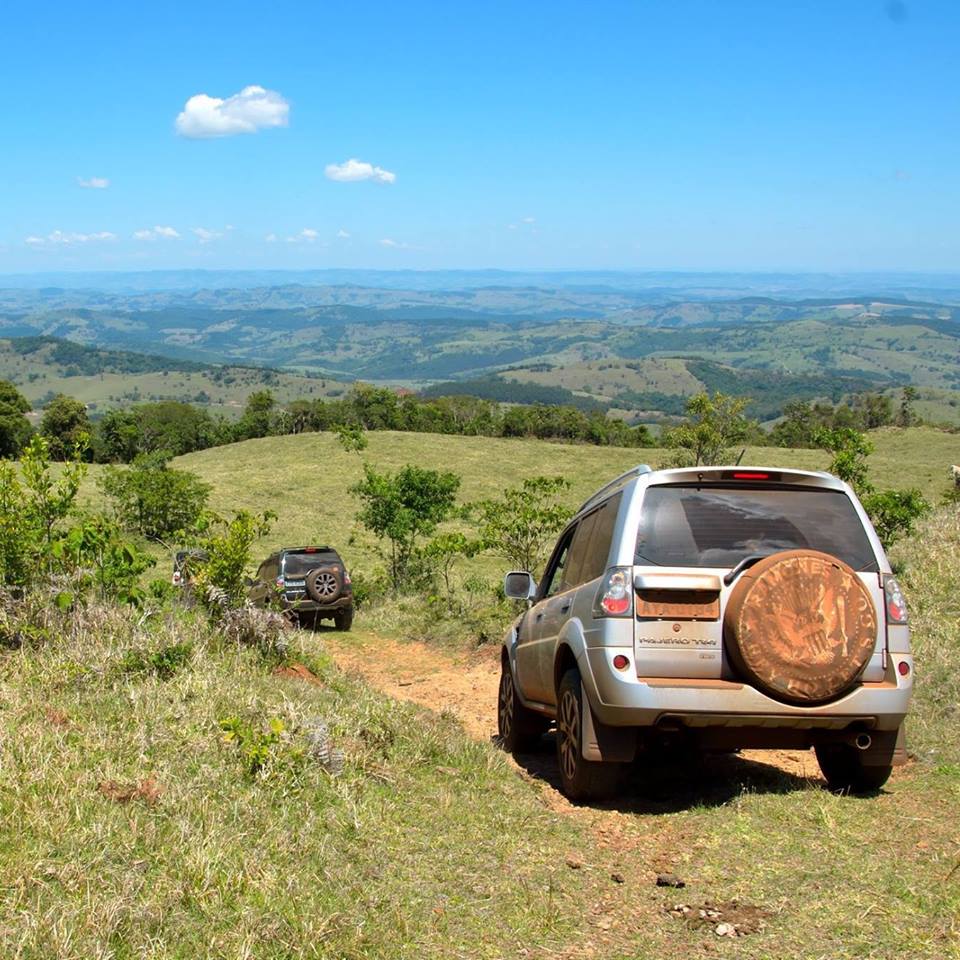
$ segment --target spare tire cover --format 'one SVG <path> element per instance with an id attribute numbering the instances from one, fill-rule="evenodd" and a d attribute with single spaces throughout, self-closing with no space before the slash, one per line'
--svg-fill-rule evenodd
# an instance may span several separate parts
<path id="1" fill-rule="evenodd" d="M 724 618 L 724 639 L 728 653 L 737 668 L 762 691 L 783 702 L 810 705 L 835 699 L 849 689 L 861 674 L 874 651 L 877 633 L 877 614 L 869 592 L 854 570 L 838 558 L 811 549 L 779 552 L 756 563 L 739 577 L 726 606 Z"/>

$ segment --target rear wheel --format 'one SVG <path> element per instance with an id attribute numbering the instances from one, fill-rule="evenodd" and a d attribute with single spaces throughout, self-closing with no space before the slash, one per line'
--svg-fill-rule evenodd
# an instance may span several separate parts
<path id="1" fill-rule="evenodd" d="M 896 738 L 896 733 L 883 735 L 874 734 L 874 741 L 865 751 L 846 743 L 824 743 L 815 745 L 815 751 L 821 771 L 830 789 L 837 792 L 857 794 L 868 794 L 878 791 L 887 781 L 892 771 L 893 750 Z"/>
<path id="2" fill-rule="evenodd" d="M 334 622 L 336 629 L 343 631 L 350 631 L 352 624 L 355 610 L 351 607 L 346 609 L 335 612 L 334 617 Z"/>
<path id="3" fill-rule="evenodd" d="M 583 698 L 580 673 L 576 668 L 572 668 L 563 675 L 558 690 L 557 731 L 556 745 L 562 792 L 572 800 L 587 800 L 608 798 L 615 794 L 618 784 L 620 769 L 618 764 L 592 761 L 583 758 L 583 723 L 584 711 L 590 708 Z"/>
<path id="4" fill-rule="evenodd" d="M 498 733 L 501 744 L 510 753 L 529 752 L 536 747 L 541 737 L 548 727 L 548 721 L 542 716 L 524 706 L 517 695 L 509 663 L 505 657 L 502 661 L 501 676 L 498 695 Z"/>

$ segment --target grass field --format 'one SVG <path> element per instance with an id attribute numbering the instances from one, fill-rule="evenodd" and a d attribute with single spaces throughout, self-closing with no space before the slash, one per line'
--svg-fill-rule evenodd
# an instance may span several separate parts
<path id="1" fill-rule="evenodd" d="M 360 656 L 377 657 L 379 637 L 360 616 L 355 635 L 296 633 L 288 656 L 314 670 L 316 682 L 276 674 L 277 660 L 228 645 L 188 610 L 152 614 L 91 609 L 64 616 L 49 613 L 47 641 L 0 651 L 0 820 L 0 956 L 28 960 L 376 958 L 565 958 L 681 960 L 697 956 L 843 960 L 960 957 L 960 741 L 956 721 L 960 692 L 960 520 L 954 507 L 943 509 L 896 549 L 914 615 L 918 692 L 909 742 L 917 757 L 876 797 L 857 799 L 828 794 L 811 766 L 791 771 L 750 758 L 730 757 L 662 769 L 639 766 L 625 795 L 611 804 L 579 808 L 560 802 L 539 777 L 519 769 L 491 743 L 471 738 L 452 715 L 390 700 L 337 669 L 327 649 L 353 644 Z M 361 461 L 323 434 L 254 441 L 191 455 L 177 462 L 213 481 L 219 508 L 272 508 L 280 514 L 270 543 L 349 539 L 355 504 L 345 490 L 359 474 Z M 571 503 L 636 459 L 637 452 L 525 442 L 373 433 L 364 456 L 380 467 L 412 462 L 457 470 L 466 499 L 489 495 L 531 473 L 563 473 L 572 479 Z M 920 485 L 931 496 L 947 485 L 946 464 L 957 461 L 957 438 L 919 430 L 884 432 L 870 466 L 877 484 Z M 275 718 L 284 724 L 254 775 L 235 744 L 224 742 L 219 722 L 233 716 L 261 735 Z M 309 731 L 322 719 L 346 757 L 342 775 L 333 777 L 306 752 Z M 742 937 L 721 937 L 695 919 L 705 903 L 742 922 Z M 769 450 L 762 463 L 823 467 L 818 453 Z M 498 668 L 482 652 L 443 657 L 481 670 Z M 373 562 L 372 545 L 361 538 L 352 546 L 358 564 Z M 685 879 L 683 890 L 655 886 L 663 871 Z M 692 906 L 694 923 L 669 912 L 678 903 Z M 8 604 L 3 613 L 4 631 L 19 612 Z"/>
<path id="2" fill-rule="evenodd" d="M 213 506 L 222 511 L 271 509 L 279 516 L 263 546 L 264 556 L 275 547 L 313 542 L 337 545 L 352 566 L 368 571 L 377 561 L 372 540 L 353 523 L 359 503 L 348 491 L 361 478 L 364 459 L 379 469 L 394 470 L 408 463 L 455 472 L 461 479 L 460 501 L 497 497 L 502 490 L 536 474 L 565 476 L 572 484 L 565 500 L 574 508 L 603 483 L 641 461 L 658 467 L 667 459 L 667 451 L 655 449 L 629 449 L 556 444 L 540 441 L 385 432 L 370 432 L 368 449 L 359 454 L 345 452 L 331 433 L 266 438 L 190 454 L 175 461 L 175 465 L 195 472 L 214 486 Z M 949 466 L 960 461 L 960 436 L 923 428 L 906 429 L 887 428 L 871 435 L 877 449 L 869 459 L 870 477 L 878 487 L 918 487 L 930 500 L 937 500 L 950 483 Z M 741 463 L 823 470 L 830 460 L 821 451 L 772 448 L 748 448 Z M 483 566 L 493 574 L 496 565 L 490 561 Z"/>

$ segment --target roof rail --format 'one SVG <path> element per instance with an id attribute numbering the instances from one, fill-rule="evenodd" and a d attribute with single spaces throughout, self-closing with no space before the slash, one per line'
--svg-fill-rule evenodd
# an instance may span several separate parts
<path id="1" fill-rule="evenodd" d="M 646 464 L 640 464 L 616 477 L 593 494 L 580 506 L 576 512 L 578 514 L 615 487 L 622 484 L 635 477 L 652 472 L 652 467 Z"/>

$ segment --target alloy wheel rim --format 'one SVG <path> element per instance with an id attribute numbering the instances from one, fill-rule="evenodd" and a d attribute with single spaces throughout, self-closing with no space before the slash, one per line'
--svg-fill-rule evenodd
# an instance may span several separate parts
<path id="1" fill-rule="evenodd" d="M 578 760 L 577 755 L 580 740 L 579 731 L 580 726 L 579 705 L 572 691 L 566 690 L 561 699 L 558 721 L 559 747 L 561 772 L 567 781 L 572 781 L 576 774 Z"/>
<path id="2" fill-rule="evenodd" d="M 499 709 L 500 731 L 502 739 L 509 737 L 512 730 L 512 726 L 514 706 L 514 696 L 512 683 L 509 675 L 505 673 L 502 677 L 500 686 Z"/>

